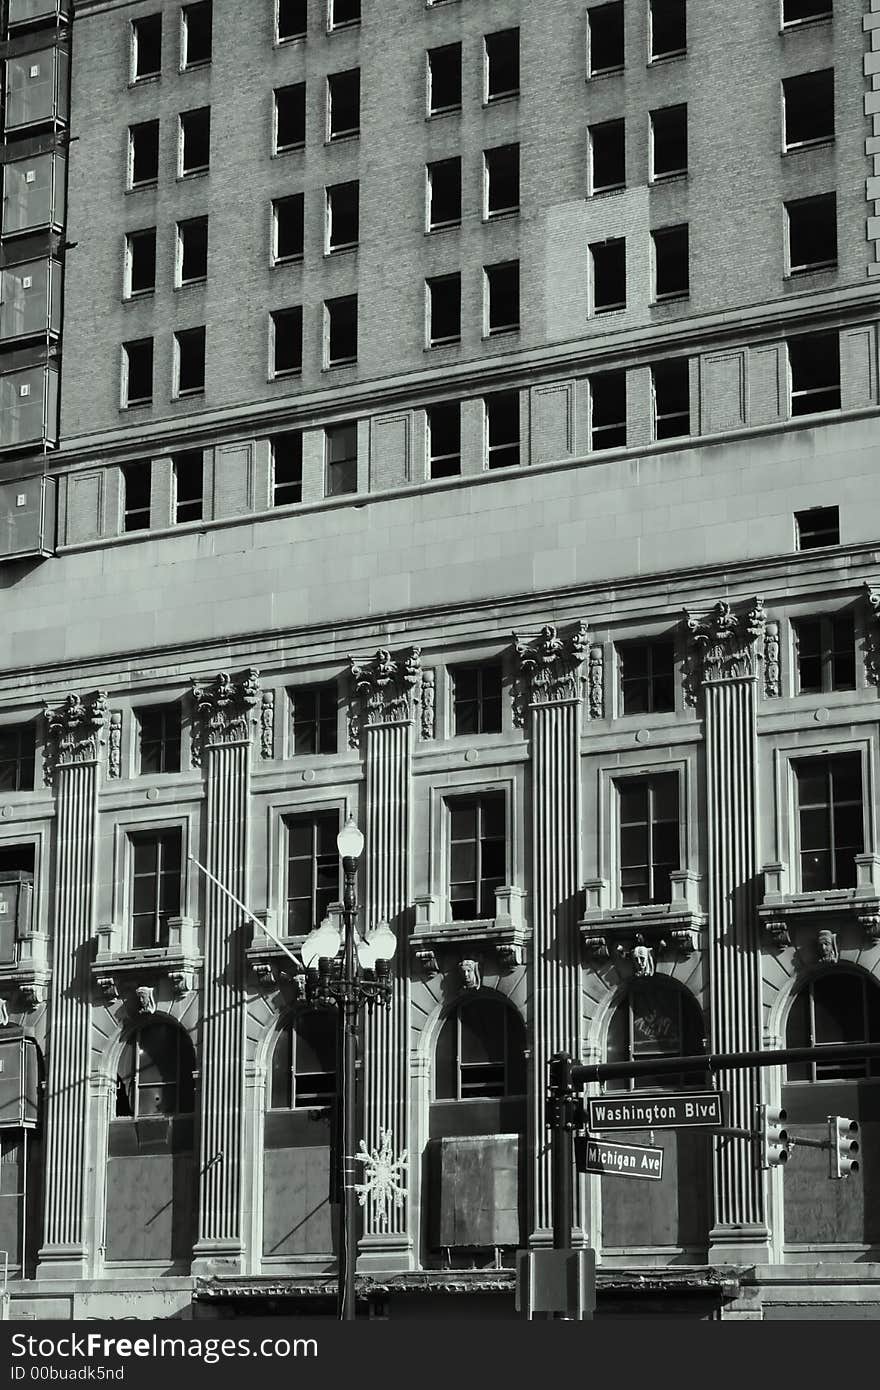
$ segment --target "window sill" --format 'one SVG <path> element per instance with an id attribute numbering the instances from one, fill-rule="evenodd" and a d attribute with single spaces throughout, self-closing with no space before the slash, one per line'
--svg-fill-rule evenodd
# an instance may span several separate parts
<path id="1" fill-rule="evenodd" d="M 854 926 L 860 934 L 859 947 L 880 944 L 880 854 L 865 853 L 855 856 L 857 883 L 852 888 L 790 893 L 782 891 L 786 866 L 780 863 L 765 865 L 763 869 L 764 889 L 763 901 L 758 908 L 758 919 L 765 943 L 770 949 L 779 950 L 794 946 L 800 951 L 805 943 L 811 943 L 818 963 L 833 963 L 837 958 L 836 936 L 832 933 L 833 943 L 818 941 L 818 933 L 831 930 L 833 924 L 843 927 L 849 936 Z"/>
<path id="2" fill-rule="evenodd" d="M 119 408 L 122 411 L 142 410 L 153 406 L 153 397 L 147 398 L 134 400 L 122 403 Z"/>
<path id="3" fill-rule="evenodd" d="M 802 152 L 834 145 L 836 141 L 835 133 L 814 139 L 785 146 L 781 149 L 781 157 L 785 158 Z"/>
<path id="4" fill-rule="evenodd" d="M 622 75 L 625 71 L 625 65 L 623 64 L 611 68 L 590 71 L 587 73 L 586 82 Z"/>
<path id="5" fill-rule="evenodd" d="M 155 295 L 155 286 L 148 289 L 133 291 L 123 296 L 122 303 L 133 303 L 141 300 L 148 299 Z"/>
<path id="6" fill-rule="evenodd" d="M 605 318 L 616 314 L 625 312 L 627 307 L 626 302 L 605 306 L 595 306 L 593 312 L 593 318 Z"/>
<path id="7" fill-rule="evenodd" d="M 684 290 L 672 292 L 661 295 L 657 295 L 653 303 L 654 307 L 661 307 L 666 305 L 688 301 L 690 297 L 690 290 Z"/>
<path id="8" fill-rule="evenodd" d="M 461 345 L 461 339 L 459 335 L 454 337 L 440 338 L 432 340 L 425 345 L 425 351 L 428 352 L 448 347 L 456 347 Z"/>
<path id="9" fill-rule="evenodd" d="M 267 382 L 281 381 L 301 379 L 302 375 L 302 367 L 276 371 L 270 374 L 267 378 Z"/>
<path id="10" fill-rule="evenodd" d="M 357 19 L 338 23 L 340 24 L 327 25 L 325 32 L 329 36 L 333 34 L 361 28 L 361 20 Z"/>
<path id="11" fill-rule="evenodd" d="M 520 89 L 516 89 L 488 96 L 484 100 L 482 104 L 484 110 L 493 107 L 513 102 L 519 100 L 520 94 Z"/>
<path id="12" fill-rule="evenodd" d="M 210 67 L 212 63 L 211 57 L 191 63 L 181 64 L 178 68 L 178 74 L 203 70 Z"/>
<path id="13" fill-rule="evenodd" d="M 298 254 L 285 257 L 275 258 L 270 260 L 270 269 L 280 268 L 292 266 L 304 266 L 304 254 Z"/>
<path id="14" fill-rule="evenodd" d="M 307 39 L 307 32 L 285 36 L 276 35 L 272 46 L 277 49 L 281 49 L 297 43 L 304 43 Z"/>
<path id="15" fill-rule="evenodd" d="M 202 287 L 207 284 L 207 275 L 180 282 L 174 286 L 174 291 L 177 292 L 188 289 Z"/>
<path id="16" fill-rule="evenodd" d="M 458 970 L 465 988 L 474 988 L 478 985 L 468 967 L 474 965 L 473 954 L 475 947 L 494 949 L 500 970 L 509 971 L 524 963 L 525 948 L 532 935 L 523 918 L 523 890 L 512 886 L 496 889 L 496 917 L 488 919 L 460 920 L 441 920 L 439 899 L 434 894 L 415 897 L 416 923 L 409 943 L 413 963 L 427 976 Z"/>
<path id="17" fill-rule="evenodd" d="M 209 173 L 209 165 L 200 166 L 190 169 L 181 170 L 177 177 L 177 182 L 184 182 L 203 177 Z"/>
<path id="18" fill-rule="evenodd" d="M 833 11 L 824 14 L 807 17 L 803 19 L 791 21 L 781 26 L 778 33 L 782 36 L 807 29 L 833 24 Z"/>
<path id="19" fill-rule="evenodd" d="M 671 63 L 680 61 L 687 58 L 687 49 L 682 49 L 649 57 L 646 67 L 650 69 L 664 66 Z"/>
<path id="20" fill-rule="evenodd" d="M 147 86 L 160 80 L 161 72 L 154 72 L 156 73 L 145 74 L 141 76 L 131 78 L 128 83 L 129 90 L 133 90 L 140 87 Z"/>
<path id="21" fill-rule="evenodd" d="M 485 225 L 518 217 L 520 213 L 520 205 L 486 213 L 482 220 Z"/>
<path id="22" fill-rule="evenodd" d="M 172 398 L 174 400 L 185 400 L 200 396 L 204 396 L 205 392 L 205 386 L 200 386 L 177 391 Z"/>
<path id="23" fill-rule="evenodd" d="M 137 193 L 149 190 L 156 190 L 158 187 L 158 177 L 151 179 L 129 184 L 125 191 L 128 194 Z"/>
<path id="24" fill-rule="evenodd" d="M 803 266 L 792 267 L 783 278 L 788 281 L 799 281 L 810 275 L 831 271 L 836 272 L 840 266 L 836 259 Z"/>
<path id="25" fill-rule="evenodd" d="M 325 372 L 333 372 L 338 370 L 357 366 L 357 357 L 352 357 L 328 362 L 321 370 Z"/>
<path id="26" fill-rule="evenodd" d="M 326 146 L 343 144 L 359 140 L 360 136 L 360 128 L 329 134 L 325 141 Z"/>
<path id="27" fill-rule="evenodd" d="M 597 198 L 606 197 L 625 192 L 627 187 L 625 183 L 611 185 L 594 188 L 586 195 L 589 198 Z"/>
<path id="28" fill-rule="evenodd" d="M 461 218 L 431 225 L 425 229 L 425 235 L 433 235 L 455 229 L 461 229 Z"/>
<path id="29" fill-rule="evenodd" d="M 520 325 L 518 324 L 507 325 L 491 328 L 483 336 L 483 340 L 486 341 L 520 333 Z"/>
<path id="30" fill-rule="evenodd" d="M 699 949 L 706 918 L 698 905 L 699 875 L 688 869 L 671 873 L 672 897 L 670 902 L 616 908 L 607 906 L 608 882 L 602 879 L 589 880 L 585 885 L 585 912 L 578 925 L 585 953 L 590 960 L 599 963 L 607 961 L 614 956 L 630 956 L 634 973 L 653 973 L 653 956 L 667 954 L 673 958 L 687 958 Z M 637 946 L 644 946 L 651 952 L 650 969 L 640 969 L 647 959 L 632 955 Z"/>
<path id="31" fill-rule="evenodd" d="M 324 258 L 336 257 L 357 252 L 359 248 L 359 242 L 354 242 L 341 244 L 337 246 L 329 246 L 324 250 Z"/>
<path id="32" fill-rule="evenodd" d="M 649 184 L 650 187 L 660 186 L 680 181 L 685 181 L 689 175 L 687 167 L 667 172 L 653 174 L 650 179 Z"/>
<path id="33" fill-rule="evenodd" d="M 124 991 L 134 991 L 161 976 L 169 981 L 174 997 L 181 998 L 195 988 L 196 974 L 201 968 L 202 961 L 196 945 L 196 925 L 190 917 L 169 918 L 169 944 L 136 950 L 123 948 L 124 929 L 116 924 L 105 924 L 98 928 L 98 949 L 91 967 L 92 980 L 106 1005 L 117 1003 Z M 152 1012 L 147 1003 L 136 996 L 140 1012 Z"/>
<path id="34" fill-rule="evenodd" d="M 305 140 L 292 144 L 274 148 L 272 152 L 272 158 L 278 157 L 294 153 L 305 151 Z"/>

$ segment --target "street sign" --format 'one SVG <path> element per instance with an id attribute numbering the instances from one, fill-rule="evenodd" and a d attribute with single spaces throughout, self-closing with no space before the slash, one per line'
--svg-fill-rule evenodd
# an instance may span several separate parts
<path id="1" fill-rule="evenodd" d="M 689 1092 L 678 1094 L 648 1094 L 635 1096 L 590 1098 L 588 1102 L 588 1128 L 594 1132 L 651 1129 L 672 1129 L 698 1127 L 719 1127 L 723 1125 L 722 1103 L 727 1101 L 726 1093 L 714 1091 L 710 1092 Z"/>
<path id="2" fill-rule="evenodd" d="M 584 1172 L 658 1180 L 662 1180 L 663 1166 L 663 1149 L 630 1145 L 600 1139 L 588 1135 L 574 1137 L 576 1164 L 579 1171 Z"/>

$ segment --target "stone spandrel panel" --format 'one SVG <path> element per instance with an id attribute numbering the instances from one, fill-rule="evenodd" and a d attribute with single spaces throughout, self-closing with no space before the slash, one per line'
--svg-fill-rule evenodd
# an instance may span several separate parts
<path id="1" fill-rule="evenodd" d="M 369 488 L 374 491 L 403 485 L 412 480 L 412 421 L 410 412 L 402 412 L 397 414 L 374 417 L 370 423 Z"/>

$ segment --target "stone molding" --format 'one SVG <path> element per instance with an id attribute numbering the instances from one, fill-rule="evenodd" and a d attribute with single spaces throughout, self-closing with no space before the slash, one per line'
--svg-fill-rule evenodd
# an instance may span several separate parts
<path id="1" fill-rule="evenodd" d="M 479 984 L 467 983 L 484 974 L 486 961 L 494 958 L 497 969 L 506 974 L 524 963 L 526 946 L 532 934 L 524 923 L 523 907 L 525 895 L 522 889 L 509 885 L 496 888 L 496 914 L 494 918 L 465 921 L 450 921 L 441 919 L 438 898 L 434 895 L 421 895 L 415 898 L 416 921 L 410 940 L 410 952 L 415 966 L 425 975 L 445 974 L 451 970 L 459 972 L 461 988 L 478 988 Z"/>
<path id="2" fill-rule="evenodd" d="M 393 657 L 389 649 L 379 648 L 373 658 L 362 660 L 349 656 L 352 687 L 349 711 L 349 748 L 359 749 L 361 729 L 410 721 L 413 716 L 413 706 L 417 699 L 421 675 L 421 649 L 412 646 L 406 654 L 398 658 Z"/>
<path id="3" fill-rule="evenodd" d="M 602 964 L 616 957 L 629 959 L 635 975 L 653 975 L 655 957 L 688 958 L 699 950 L 707 916 L 700 910 L 698 897 L 699 875 L 689 869 L 672 872 L 672 898 L 670 902 L 632 907 L 612 908 L 608 906 L 609 886 L 605 879 L 588 880 L 584 885 L 585 911 L 578 925 L 586 957 L 592 962 Z"/>
<path id="4" fill-rule="evenodd" d="M 197 944 L 197 924 L 189 917 L 180 916 L 168 919 L 168 945 L 136 950 L 125 947 L 126 931 L 121 925 L 113 923 L 103 924 L 97 930 L 98 948 L 91 966 L 91 975 L 96 988 L 105 1005 L 115 1003 L 125 992 L 134 991 L 147 983 L 168 980 L 173 998 L 181 998 L 196 988 L 202 961 Z"/>
<path id="5" fill-rule="evenodd" d="M 587 624 L 580 619 L 569 636 L 561 638 L 555 624 L 546 624 L 534 640 L 523 640 L 515 632 L 513 636 L 518 675 L 514 690 L 514 724 L 523 728 L 528 708 L 553 704 L 565 701 L 576 702 L 582 698 L 582 666 L 588 651 L 589 637 Z"/>
<path id="6" fill-rule="evenodd" d="M 54 708 L 48 705 L 43 706 L 47 729 L 47 737 L 44 751 L 46 784 L 51 786 L 55 770 L 63 767 L 97 762 L 108 718 L 107 691 L 99 691 L 85 698 L 75 693 L 69 694 L 61 705 Z"/>
<path id="7" fill-rule="evenodd" d="M 864 948 L 880 944 L 880 854 L 864 853 L 855 856 L 857 882 L 854 888 L 828 890 L 809 893 L 790 893 L 786 891 L 787 866 L 779 861 L 763 866 L 764 894 L 758 909 L 758 918 L 764 944 L 769 949 L 777 951 L 795 948 L 802 962 L 834 964 L 849 940 L 853 947 Z"/>
<path id="8" fill-rule="evenodd" d="M 705 683 L 754 676 L 757 672 L 757 661 L 763 654 L 766 618 L 762 599 L 757 597 L 737 613 L 726 600 L 718 601 L 708 613 L 700 614 L 685 611 L 691 649 L 685 696 L 687 704 L 695 704 L 699 690 Z"/>
<path id="9" fill-rule="evenodd" d="M 237 681 L 226 672 L 220 672 L 210 684 L 203 684 L 192 677 L 192 699 L 194 707 L 191 756 L 192 766 L 201 766 L 204 749 L 251 742 L 253 713 L 260 695 L 259 669 L 251 667 Z"/>

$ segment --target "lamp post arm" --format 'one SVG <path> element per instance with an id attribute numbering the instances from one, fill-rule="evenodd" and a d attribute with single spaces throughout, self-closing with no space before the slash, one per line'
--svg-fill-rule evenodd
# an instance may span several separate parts
<path id="1" fill-rule="evenodd" d="M 261 921 L 215 876 L 193 855 L 189 853 L 188 857 L 202 872 L 212 882 L 243 912 L 245 916 L 270 938 L 293 962 L 300 972 L 303 968 L 303 964 L 284 943 L 280 940 L 266 923 Z"/>

